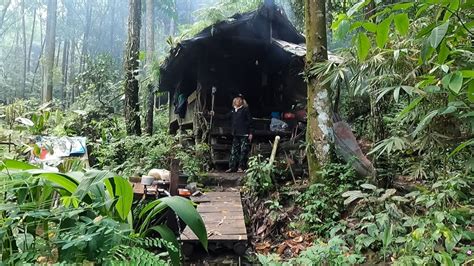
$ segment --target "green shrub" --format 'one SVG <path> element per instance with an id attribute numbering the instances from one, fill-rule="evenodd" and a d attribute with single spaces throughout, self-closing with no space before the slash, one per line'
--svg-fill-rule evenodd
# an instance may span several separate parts
<path id="1" fill-rule="evenodd" d="M 118 139 L 114 139 L 107 144 L 101 145 L 97 148 L 93 154 L 97 159 L 98 163 L 98 167 L 112 170 L 127 176 L 146 174 L 149 169 L 154 168 L 169 168 L 169 160 L 175 142 L 171 135 L 165 134 L 155 134 L 152 136 L 128 136 Z"/>
<path id="2" fill-rule="evenodd" d="M 273 188 L 274 184 L 273 180 L 273 176 L 276 170 L 274 166 L 269 164 L 269 159 L 263 159 L 263 155 L 258 155 L 250 157 L 247 170 L 245 175 L 244 182 L 245 187 L 249 190 L 251 194 L 259 195 L 263 195 L 269 192 Z"/>
<path id="3" fill-rule="evenodd" d="M 199 176 L 205 171 L 209 169 L 209 159 L 207 155 L 211 154 L 210 153 L 210 147 L 204 143 L 200 143 L 186 148 L 181 145 L 177 145 L 176 158 L 180 160 L 183 172 L 188 175 L 191 181 L 199 181 Z"/>
<path id="4" fill-rule="evenodd" d="M 330 239 L 327 243 L 320 241 L 315 243 L 304 251 L 297 257 L 285 262 L 279 262 L 279 257 L 274 255 L 266 256 L 262 255 L 258 255 L 259 261 L 264 265 L 351 265 L 363 263 L 365 261 L 365 257 L 361 254 L 353 253 L 350 249 L 349 245 L 342 239 L 338 237 L 335 237 Z"/>
<path id="5" fill-rule="evenodd" d="M 474 236 L 470 229 L 473 220 L 472 201 L 472 178 L 459 175 L 441 180 L 430 186 L 422 188 L 402 196 L 394 189 L 383 189 L 367 184 L 361 185 L 361 189 L 349 191 L 343 194 L 346 198 L 345 203 L 348 207 L 347 217 L 331 230 L 330 235 L 334 236 L 338 235 L 353 246 L 356 252 L 366 252 L 370 250 L 378 255 L 373 258 L 375 262 L 386 261 L 390 258 L 399 265 L 414 264 L 430 265 L 435 264 L 461 264 L 467 260 L 466 252 L 473 249 L 472 243 Z"/>
<path id="6" fill-rule="evenodd" d="M 305 192 L 299 195 L 296 201 L 299 206 L 302 206 L 302 212 L 299 217 L 303 225 L 303 229 L 307 231 L 313 231 L 325 234 L 341 219 L 341 215 L 345 211 L 344 200 L 341 196 L 346 190 L 353 188 L 356 184 L 361 182 L 349 164 L 345 165 L 334 163 L 324 168 L 321 172 L 321 183 L 311 184 Z"/>
<path id="7" fill-rule="evenodd" d="M 201 243 L 207 250 L 207 233 L 203 222 L 191 201 L 181 197 L 166 197 L 146 204 L 137 217 L 132 217 L 133 188 L 127 179 L 106 171 L 89 170 L 85 172 L 57 173 L 42 170 L 33 165 L 11 160 L 0 161 L 0 186 L 5 189 L 0 200 L 0 242 L 1 250 L 0 259 L 7 264 L 26 263 L 81 263 L 87 261 L 102 263 L 119 259 L 131 263 L 137 260 L 149 260 L 162 265 L 166 263 L 166 258 L 170 258 L 172 265 L 178 265 L 180 260 L 179 247 L 175 234 L 163 222 L 164 215 L 171 209 L 198 236 Z M 168 256 L 163 258 L 143 249 L 149 246 L 168 250 Z M 161 237 L 152 241 L 145 237 L 154 231 Z M 133 218 L 141 220 L 138 227 L 133 227 Z"/>

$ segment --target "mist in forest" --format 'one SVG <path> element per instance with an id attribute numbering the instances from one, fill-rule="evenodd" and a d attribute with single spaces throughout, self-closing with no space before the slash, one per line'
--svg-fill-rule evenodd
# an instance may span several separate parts
<path id="1" fill-rule="evenodd" d="M 69 105 L 74 102 L 83 91 L 87 90 L 78 78 L 94 65 L 98 65 L 98 60 L 112 69 L 110 75 L 119 80 L 123 71 L 124 50 L 127 40 L 127 20 L 129 16 L 129 1 L 123 0 L 0 0 L 0 102 L 10 103 L 17 99 L 43 99 L 45 72 L 52 72 L 52 99 L 61 99 Z M 234 14 L 256 9 L 261 4 L 262 0 L 164 0 L 162 1 L 153 1 L 153 48 L 155 61 L 163 60 L 170 48 L 170 43 L 176 43 L 183 39 L 190 38 L 205 27 Z M 146 0 L 141 0 L 140 52 L 145 54 L 147 43 Z M 51 26 L 52 32 L 48 31 L 48 19 Z M 281 5 L 288 1 L 275 1 Z M 46 68 L 50 61 L 51 69 Z M 286 12 L 290 9 L 285 7 Z"/>

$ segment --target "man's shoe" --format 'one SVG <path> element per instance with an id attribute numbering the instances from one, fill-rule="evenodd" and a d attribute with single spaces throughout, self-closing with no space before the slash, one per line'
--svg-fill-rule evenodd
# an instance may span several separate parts
<path id="1" fill-rule="evenodd" d="M 243 173 L 245 171 L 241 168 L 240 168 L 236 171 L 239 173 Z"/>
<path id="2" fill-rule="evenodd" d="M 227 170 L 224 172 L 227 173 L 235 172 L 235 170 L 231 168 Z"/>

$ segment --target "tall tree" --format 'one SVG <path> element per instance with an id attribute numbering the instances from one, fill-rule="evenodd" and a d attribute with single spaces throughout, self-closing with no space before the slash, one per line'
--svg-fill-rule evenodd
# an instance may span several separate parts
<path id="1" fill-rule="evenodd" d="M 31 83 L 31 87 L 30 91 L 33 91 L 35 85 L 35 81 L 36 75 L 38 71 L 41 61 L 44 56 L 44 51 L 46 40 L 46 38 L 43 38 L 43 30 L 42 21 L 43 20 L 39 19 L 40 38 L 41 42 L 41 49 L 37 59 L 35 69 L 33 73 L 33 77 Z M 40 90 L 42 96 L 43 94 L 43 90 L 40 85 Z"/>
<path id="2" fill-rule="evenodd" d="M 52 100 L 53 80 L 53 70 L 55 50 L 56 21 L 57 19 L 57 0 L 48 0 L 47 13 L 47 20 L 45 40 L 45 49 L 44 68 L 43 91 L 43 102 L 48 102 Z"/>
<path id="3" fill-rule="evenodd" d="M 62 41 L 63 40 L 59 39 L 57 45 L 57 50 L 56 48 L 54 49 L 58 52 L 56 52 L 56 56 L 54 58 L 55 60 L 54 67 L 58 67 L 59 66 L 59 62 L 60 54 L 62 46 Z"/>
<path id="4" fill-rule="evenodd" d="M 307 136 L 306 136 L 309 147 L 308 158 L 309 173 L 312 178 L 316 178 L 321 167 L 330 161 L 330 150 L 329 135 L 332 127 L 330 106 L 329 89 L 327 85 L 323 85 L 316 76 L 311 76 L 308 81 L 307 90 L 307 111 L 308 117 Z M 326 19 L 325 16 L 325 0 L 305 0 L 305 18 L 306 40 L 307 53 L 306 56 L 306 68 L 311 67 L 314 63 L 324 61 L 328 59 L 327 50 Z"/>
<path id="5" fill-rule="evenodd" d="M 115 21 L 116 21 L 115 17 L 116 13 L 115 8 L 115 0 L 110 0 L 109 2 L 111 11 L 110 12 L 110 30 L 109 28 L 110 36 L 109 42 L 110 48 L 110 54 L 113 56 L 115 56 L 115 26 L 116 28 Z"/>
<path id="6" fill-rule="evenodd" d="M 88 0 L 87 3 L 87 8 L 85 22 L 84 30 L 83 34 L 82 49 L 81 53 L 80 62 L 79 72 L 83 72 L 85 68 L 85 64 L 88 53 L 89 41 L 91 31 L 92 23 L 93 4 L 92 0 Z"/>
<path id="7" fill-rule="evenodd" d="M 36 6 L 34 7 L 33 16 L 32 28 L 31 30 L 30 41 L 28 50 L 27 67 L 27 72 L 30 72 L 31 64 L 31 57 L 32 49 L 34 38 L 35 33 L 36 21 L 37 8 Z"/>
<path id="8" fill-rule="evenodd" d="M 125 113 L 126 126 L 127 134 L 132 135 L 132 134 L 139 135 L 141 134 L 141 129 L 139 113 L 139 84 L 135 74 L 138 69 L 139 65 L 140 30 L 141 26 L 141 0 L 129 0 L 128 36 L 125 54 L 124 64 L 125 76 L 125 105 L 124 109 Z"/>
<path id="9" fill-rule="evenodd" d="M 64 45 L 62 59 L 62 67 L 61 65 L 62 74 L 63 78 L 61 86 L 61 98 L 64 109 L 66 106 L 66 88 L 68 77 L 68 63 L 69 57 L 68 59 L 69 53 L 69 49 L 70 41 L 66 40 Z"/>
<path id="10" fill-rule="evenodd" d="M 155 97 L 154 92 L 154 88 L 153 79 L 151 76 L 153 60 L 154 60 L 154 45 L 155 47 L 154 38 L 154 9 L 153 0 L 147 0 L 146 3 L 146 57 L 146 64 L 148 76 L 150 77 L 148 85 L 147 109 L 146 118 L 146 125 L 145 130 L 148 135 L 153 135 L 153 125 L 154 103 Z"/>
<path id="11" fill-rule="evenodd" d="M 22 91 L 22 98 L 25 98 L 26 86 L 26 75 L 28 59 L 27 58 L 27 42 L 26 33 L 25 12 L 25 0 L 21 1 L 21 13 L 22 29 L 23 49 L 23 59 L 22 80 L 22 87 L 21 85 Z"/>
<path id="12" fill-rule="evenodd" d="M 9 8 L 11 4 L 11 0 L 7 0 L 7 1 L 3 3 L 2 9 L 0 15 L 0 36 L 2 36 L 2 30 L 5 20 L 6 15 Z"/>
<path id="13" fill-rule="evenodd" d="M 74 39 L 72 39 L 71 42 L 69 60 L 69 68 L 68 73 L 69 71 L 69 77 L 67 81 L 71 86 L 71 104 L 75 102 L 76 89 L 73 82 L 75 78 L 75 57 L 76 43 Z"/>

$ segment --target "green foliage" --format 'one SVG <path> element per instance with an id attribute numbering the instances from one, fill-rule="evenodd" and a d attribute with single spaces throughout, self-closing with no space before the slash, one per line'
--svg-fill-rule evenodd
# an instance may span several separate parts
<path id="1" fill-rule="evenodd" d="M 10 154 L 3 153 L 10 158 L 26 158 L 31 150 L 37 148 L 31 140 L 37 135 L 68 136 L 83 136 L 87 138 L 88 142 L 88 148 L 92 150 L 102 144 L 106 143 L 113 137 L 119 138 L 125 135 L 123 124 L 123 118 L 109 112 L 111 110 L 101 109 L 78 110 L 63 112 L 56 108 L 51 103 L 40 105 L 33 101 L 17 101 L 10 105 L 0 107 L 0 124 L 5 126 L 0 127 L 0 141 L 11 142 L 14 148 Z M 89 161 L 94 162 L 93 156 Z"/>
<path id="2" fill-rule="evenodd" d="M 168 159 L 172 153 L 175 142 L 173 138 L 166 133 L 161 133 L 157 132 L 152 136 L 129 136 L 117 139 L 112 139 L 108 145 L 100 145 L 93 154 L 97 158 L 99 167 L 111 169 L 116 172 L 120 172 L 124 175 L 129 176 L 145 174 L 152 168 L 169 168 L 169 164 Z"/>
<path id="3" fill-rule="evenodd" d="M 474 121 L 470 89 L 474 86 L 472 70 L 472 26 L 469 22 L 468 11 L 470 6 L 456 1 L 422 1 L 416 4 L 407 2 L 383 5 L 375 2 L 375 12 L 370 17 L 364 13 L 370 1 L 360 1 L 345 13 L 338 14 L 331 27 L 335 36 L 353 35 L 354 48 L 344 49 L 338 53 L 344 58 L 342 63 L 327 62 L 314 65 L 309 69 L 308 74 L 318 76 L 334 90 L 341 89 L 342 116 L 356 121 L 357 135 L 374 142 L 372 154 L 376 155 L 375 162 L 380 161 L 379 175 L 397 175 L 392 170 L 416 179 L 436 179 L 438 169 L 441 164 L 444 172 L 457 172 L 470 171 L 471 166 L 469 149 L 461 149 L 456 153 L 456 159 L 447 159 L 459 147 L 467 147 L 462 143 L 468 143 L 472 139 Z M 361 101 L 368 103 L 365 110 L 357 105 L 353 107 L 352 103 Z"/>
<path id="4" fill-rule="evenodd" d="M 318 264 L 322 264 L 329 263 L 337 265 L 348 265 L 359 264 L 364 262 L 365 258 L 359 254 L 352 254 L 348 245 L 344 240 L 338 237 L 332 237 L 327 243 L 321 242 L 315 244 L 306 250 L 302 252 L 300 256 L 290 261 L 290 264 L 299 265 L 306 265 L 314 263 Z"/>
<path id="5" fill-rule="evenodd" d="M 145 174 L 152 168 L 168 169 L 172 157 L 180 160 L 183 171 L 192 179 L 197 179 L 200 174 L 209 167 L 207 154 L 210 148 L 205 144 L 201 144 L 193 146 L 184 146 L 177 143 L 177 139 L 168 133 L 168 110 L 166 105 L 155 113 L 155 127 L 153 136 L 125 136 L 122 127 L 113 134 L 106 134 L 96 146 L 93 155 L 97 160 L 97 166 L 101 168 L 109 169 L 127 176 L 135 176 Z M 118 120 L 116 125 L 112 120 L 101 120 L 99 129 L 105 130 L 110 126 L 106 123 L 112 123 L 112 128 L 122 124 L 123 120 Z"/>
<path id="6" fill-rule="evenodd" d="M 328 242 L 324 242 L 320 241 L 303 251 L 299 256 L 286 262 L 281 263 L 279 257 L 275 255 L 268 256 L 258 255 L 259 262 L 265 265 L 327 265 L 325 264 L 334 265 L 353 265 L 362 263 L 366 260 L 363 255 L 352 253 L 348 244 L 342 239 L 336 236 L 328 240 Z"/>
<path id="7" fill-rule="evenodd" d="M 200 143 L 188 147 L 184 147 L 180 145 L 176 145 L 177 150 L 176 154 L 176 158 L 180 160 L 182 166 L 183 172 L 189 176 L 189 181 L 198 181 L 200 176 L 204 171 L 209 169 L 209 161 L 210 147 L 205 143 Z"/>
<path id="8" fill-rule="evenodd" d="M 107 109 L 91 109 L 87 111 L 83 110 L 75 110 L 65 113 L 64 113 L 62 121 L 52 131 L 53 134 L 57 136 L 86 136 L 89 142 L 94 143 L 98 141 L 103 143 L 108 141 L 113 137 L 119 138 L 120 137 L 125 136 L 125 132 L 123 124 L 123 118 Z"/>
<path id="9" fill-rule="evenodd" d="M 367 56 L 371 48 L 371 45 L 369 40 L 366 34 L 364 33 L 359 33 L 357 36 L 357 48 L 358 56 L 359 60 L 364 61 Z"/>
<path id="10" fill-rule="evenodd" d="M 100 55 L 95 58 L 87 58 L 87 67 L 80 73 L 76 74 L 73 84 L 71 84 L 71 89 L 76 89 L 80 94 L 79 98 L 71 105 L 72 109 L 87 110 L 85 111 L 101 109 L 112 110 L 121 108 L 122 104 L 119 97 L 122 96 L 122 92 L 120 88 L 123 81 L 119 81 L 120 73 L 116 64 L 112 57 L 108 55 Z"/>
<path id="11" fill-rule="evenodd" d="M 438 181 L 429 188 L 425 188 L 400 196 L 395 189 L 381 189 L 371 186 L 363 185 L 363 192 L 359 191 L 348 192 L 342 196 L 350 197 L 356 195 L 352 200 L 345 202 L 353 206 L 349 217 L 353 224 L 351 227 L 347 222 L 341 221 L 341 227 L 333 230 L 330 234 L 343 234 L 346 241 L 354 243 L 356 252 L 360 252 L 369 248 L 373 250 L 382 250 L 385 259 L 389 253 L 401 265 L 408 263 L 421 264 L 432 264 L 441 262 L 440 258 L 452 260 L 458 264 L 464 262 L 466 258 L 465 251 L 471 248 L 472 234 L 468 233 L 470 224 L 474 214 L 465 204 L 472 207 L 469 202 L 472 194 L 469 188 L 473 183 L 472 177 L 455 176 L 448 179 Z M 460 251 L 455 251 L 455 246 Z"/>
<path id="12" fill-rule="evenodd" d="M 133 191 L 130 183 L 124 178 L 105 171 L 92 170 L 84 172 L 72 172 L 65 174 L 48 172 L 28 164 L 11 160 L 3 160 L 0 166 L 0 184 L 5 190 L 0 203 L 0 231 L 2 250 L 1 259 L 7 263 L 24 262 L 54 263 L 59 262 L 66 262 L 70 263 L 88 261 L 117 263 L 117 258 L 123 261 L 149 261 L 165 265 L 165 260 L 143 249 L 144 244 L 151 244 L 144 236 L 134 233 L 132 214 Z M 207 248 L 207 234 L 201 218 L 189 200 L 177 196 L 159 200 L 165 204 L 162 210 L 167 210 L 168 206 L 199 236 L 203 245 Z M 166 248 L 174 265 L 179 264 L 178 246 L 175 235 L 164 225 L 156 224 L 154 228 L 161 228 L 160 233 L 165 242 L 158 240 L 150 242 L 155 246 Z M 152 219 L 148 219 L 141 225 L 147 228 Z M 160 220 L 160 213 L 154 212 L 154 218 Z"/>
<path id="13" fill-rule="evenodd" d="M 88 139 L 89 159 L 90 164 L 102 168 L 111 170 L 127 176 L 146 174 L 150 168 L 169 168 L 169 158 L 174 157 L 180 159 L 185 173 L 195 180 L 208 166 L 208 147 L 205 143 L 196 146 L 184 147 L 177 144 L 176 139 L 168 134 L 168 110 L 166 105 L 157 111 L 155 117 L 155 134 L 151 136 L 126 136 L 122 117 L 113 113 L 113 111 L 104 107 L 64 112 L 55 110 L 48 105 L 38 106 L 32 103 L 23 101 L 19 101 L 4 107 L 2 111 L 5 115 L 3 123 L 10 124 L 9 129 L 0 130 L 0 139 L 7 142 L 10 137 L 18 149 L 11 157 L 14 158 L 35 148 L 34 146 L 26 142 L 28 138 L 38 134 L 60 136 L 84 136 Z"/>
<path id="14" fill-rule="evenodd" d="M 349 189 L 354 188 L 357 181 L 356 176 L 350 165 L 343 165 L 333 163 L 324 168 L 321 172 L 321 183 L 311 184 L 309 188 L 303 193 L 298 196 L 296 203 L 302 206 L 302 212 L 299 217 L 302 223 L 304 230 L 318 233 L 325 234 L 341 219 L 341 216 L 345 209 L 343 197 L 339 197 Z"/>
<path id="15" fill-rule="evenodd" d="M 263 195 L 267 193 L 274 186 L 273 177 L 275 173 L 275 167 L 269 164 L 269 160 L 264 158 L 260 155 L 249 157 L 248 168 L 245 175 L 244 180 L 244 184 L 247 189 L 253 194 L 258 195 Z"/>
<path id="16" fill-rule="evenodd" d="M 171 197 L 166 197 L 149 202 L 142 208 L 138 214 L 139 226 L 136 231 L 142 236 L 148 235 L 154 232 L 158 233 L 169 244 L 166 248 L 170 256 L 173 265 L 179 265 L 180 260 L 179 247 L 180 247 L 175 235 L 166 225 L 160 224 L 163 217 L 165 217 L 169 207 L 175 214 L 176 222 L 180 219 L 195 233 L 203 247 L 207 250 L 207 246 L 208 242 L 206 228 L 202 219 L 196 210 L 192 202 L 184 198 L 176 196 Z M 156 226 L 155 221 L 160 221 Z"/>
<path id="17" fill-rule="evenodd" d="M 258 255 L 259 262 L 269 265 L 299 265 L 332 263 L 338 265 L 350 265 L 360 263 L 376 264 L 392 262 L 396 265 L 426 265 L 441 264 L 462 265 L 470 260 L 467 250 L 473 250 L 472 241 L 474 237 L 471 228 L 474 217 L 472 201 L 474 180 L 472 176 L 456 175 L 438 181 L 429 186 L 421 186 L 406 195 L 392 188 L 386 189 L 367 183 L 358 185 L 353 176 L 342 180 L 332 179 L 326 175 L 328 181 L 322 184 L 314 184 L 298 197 L 297 205 L 302 206 L 300 218 L 304 225 L 314 225 L 309 230 L 317 233 L 318 237 L 313 245 L 293 259 L 283 263 L 276 253 L 269 256 Z M 332 165 L 327 171 L 341 174 L 345 171 L 343 166 Z M 353 188 L 342 193 L 337 187 Z M 340 183 L 330 189 L 326 187 L 333 183 Z M 321 220 L 310 219 L 317 217 Z"/>
<path id="18" fill-rule="evenodd" d="M 377 25 L 376 36 L 376 43 L 379 48 L 384 48 L 384 47 L 388 40 L 389 36 L 390 26 L 393 19 L 391 15 L 390 17 L 386 18 Z"/>
<path id="19" fill-rule="evenodd" d="M 195 23 L 191 25 L 182 25 L 180 28 L 180 35 L 179 40 L 189 38 L 193 36 L 198 33 L 205 28 L 219 21 L 225 20 L 236 13 L 242 13 L 254 10 L 258 8 L 261 3 L 261 0 L 246 0 L 242 1 L 238 0 L 219 0 L 218 2 L 210 7 L 205 8 L 201 9 L 196 12 L 197 19 Z"/>
<path id="20" fill-rule="evenodd" d="M 192 202 L 184 198 L 177 196 L 167 197 L 158 199 L 147 204 L 144 208 L 140 213 L 139 218 L 144 218 L 144 222 L 140 228 L 139 232 L 142 234 L 146 234 L 148 230 L 156 230 L 163 234 L 163 229 L 157 228 L 148 228 L 149 224 L 148 221 L 155 218 L 156 215 L 164 210 L 168 207 L 172 209 L 193 231 L 199 239 L 206 250 L 207 248 L 207 235 L 204 224 L 202 218 L 198 215 L 196 210 Z M 143 216 L 146 214 L 146 217 Z"/>
<path id="21" fill-rule="evenodd" d="M 167 261 L 153 253 L 141 247 L 119 246 L 120 247 L 115 249 L 113 255 L 104 262 L 104 265 L 108 265 L 112 266 L 119 265 L 155 265 L 162 266 L 169 265 Z"/>
<path id="22" fill-rule="evenodd" d="M 179 249 L 180 245 L 177 240 L 175 234 L 165 225 L 157 225 L 159 226 L 154 226 L 149 229 L 155 231 L 166 241 L 169 241 L 170 244 L 166 246 L 168 253 L 173 264 L 178 265 L 180 262 L 180 258 Z M 203 226 L 204 230 L 205 232 L 205 226 L 204 228 Z M 202 228 L 197 229 L 201 229 L 202 231 Z"/>
<path id="23" fill-rule="evenodd" d="M 2 200 L 2 209 L 1 216 L 6 222 L 2 224 L 2 260 L 13 262 L 19 260 L 24 262 L 33 260 L 64 261 L 100 260 L 114 245 L 121 242 L 123 237 L 129 234 L 130 228 L 115 220 L 117 207 L 116 200 L 121 201 L 120 197 L 110 197 L 105 192 L 102 181 L 107 183 L 109 174 L 100 172 L 76 173 L 72 176 L 64 174 L 52 173 L 38 169 L 24 163 L 6 160 L 2 162 L 1 182 L 6 192 L 5 196 Z M 22 239 L 22 246 L 18 246 L 18 241 Z M 131 205 L 124 212 L 129 213 Z M 82 181 L 77 181 L 78 176 Z"/>
<path id="24" fill-rule="evenodd" d="M 13 141 L 17 144 L 21 143 L 20 137 L 25 137 L 26 133 L 33 135 L 47 134 L 51 129 L 53 127 L 60 123 L 62 116 L 61 112 L 53 109 L 50 104 L 39 105 L 36 101 L 30 101 L 18 100 L 11 104 L 4 106 L 0 106 L 0 118 L 4 121 L 0 121 L 9 129 L 4 132 L 0 131 L 0 138 L 5 139 L 6 135 L 10 134 L 13 135 Z"/>
<path id="25" fill-rule="evenodd" d="M 405 36 L 403 35 L 407 35 L 409 28 L 409 21 L 408 14 L 404 13 L 400 13 L 394 16 L 394 23 L 396 28 L 400 35 Z"/>

